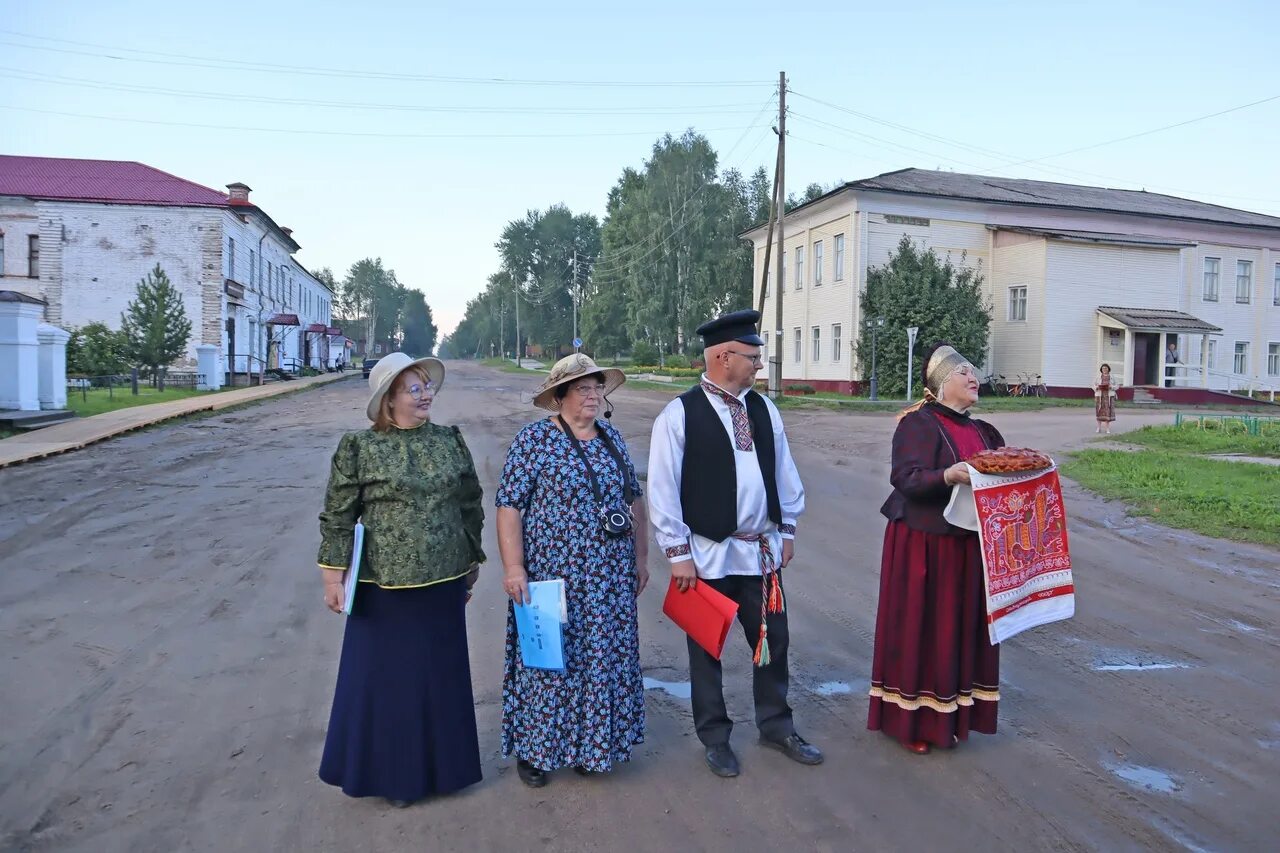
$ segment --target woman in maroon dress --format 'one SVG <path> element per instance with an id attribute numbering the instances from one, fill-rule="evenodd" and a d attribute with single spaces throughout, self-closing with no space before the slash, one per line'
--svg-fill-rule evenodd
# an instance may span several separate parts
<path id="1" fill-rule="evenodd" d="M 894 490 L 880 511 L 889 519 L 884 541 L 870 697 L 868 729 L 882 731 L 919 755 L 934 747 L 949 748 L 975 731 L 991 735 L 996 731 L 999 655 L 988 639 L 981 555 L 977 533 L 950 525 L 943 515 L 954 485 L 969 482 L 968 470 L 961 461 L 984 449 L 1004 446 L 1003 438 L 991 424 L 969 417 L 968 410 L 978 399 L 978 382 L 973 365 L 947 344 L 935 344 L 926 354 L 923 366 L 925 402 L 906 410 L 893 437 L 890 481 Z"/>

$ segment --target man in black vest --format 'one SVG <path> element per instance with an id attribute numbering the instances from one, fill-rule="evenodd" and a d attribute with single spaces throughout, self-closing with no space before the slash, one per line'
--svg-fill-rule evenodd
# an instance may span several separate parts
<path id="1" fill-rule="evenodd" d="M 682 593 L 703 582 L 737 602 L 738 618 L 755 650 L 753 692 L 760 743 L 779 749 L 798 763 L 821 764 L 823 753 L 796 734 L 788 701 L 788 627 L 779 572 L 792 560 L 797 517 L 804 511 L 804 489 L 791 456 L 780 415 L 770 400 L 751 390 L 762 364 L 757 311 L 732 312 L 697 328 L 705 343 L 706 371 L 700 383 L 667 405 L 653 426 L 648 474 L 649 504 L 657 541 L 670 561 L 672 577 Z M 693 716 L 697 733 L 705 748 L 708 767 L 719 777 L 738 776 L 739 763 L 729 743 L 732 726 L 723 697 L 721 663 L 690 638 L 688 642 Z"/>

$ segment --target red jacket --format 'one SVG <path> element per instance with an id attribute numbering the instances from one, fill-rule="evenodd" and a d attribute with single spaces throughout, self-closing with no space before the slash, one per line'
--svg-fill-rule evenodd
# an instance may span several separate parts
<path id="1" fill-rule="evenodd" d="M 977 427 L 989 449 L 1004 446 L 1005 442 L 998 430 L 987 422 L 962 415 L 936 403 L 928 403 L 921 409 L 907 414 L 899 423 L 892 442 L 892 458 L 890 480 L 894 490 L 881 508 L 881 513 L 889 520 L 902 520 L 912 529 L 942 535 L 973 535 L 971 531 L 951 525 L 942 515 L 951 496 L 952 488 L 944 482 L 944 470 L 962 460 L 935 414 L 959 421 L 970 421 Z"/>

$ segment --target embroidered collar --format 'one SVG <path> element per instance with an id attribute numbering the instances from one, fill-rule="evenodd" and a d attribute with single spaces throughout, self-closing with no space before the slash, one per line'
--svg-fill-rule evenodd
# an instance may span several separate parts
<path id="1" fill-rule="evenodd" d="M 731 397 L 734 397 L 745 403 L 746 394 L 752 389 L 744 389 L 740 394 L 733 394 L 709 379 L 706 373 L 703 373 L 700 382 L 713 388 Z"/>

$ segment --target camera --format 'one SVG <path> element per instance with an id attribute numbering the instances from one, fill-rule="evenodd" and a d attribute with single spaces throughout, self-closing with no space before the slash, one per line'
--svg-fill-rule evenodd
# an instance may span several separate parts
<path id="1" fill-rule="evenodd" d="M 606 534 L 615 537 L 622 537 L 630 534 L 632 530 L 631 518 L 629 512 L 620 509 L 606 510 L 601 509 L 602 526 Z"/>

